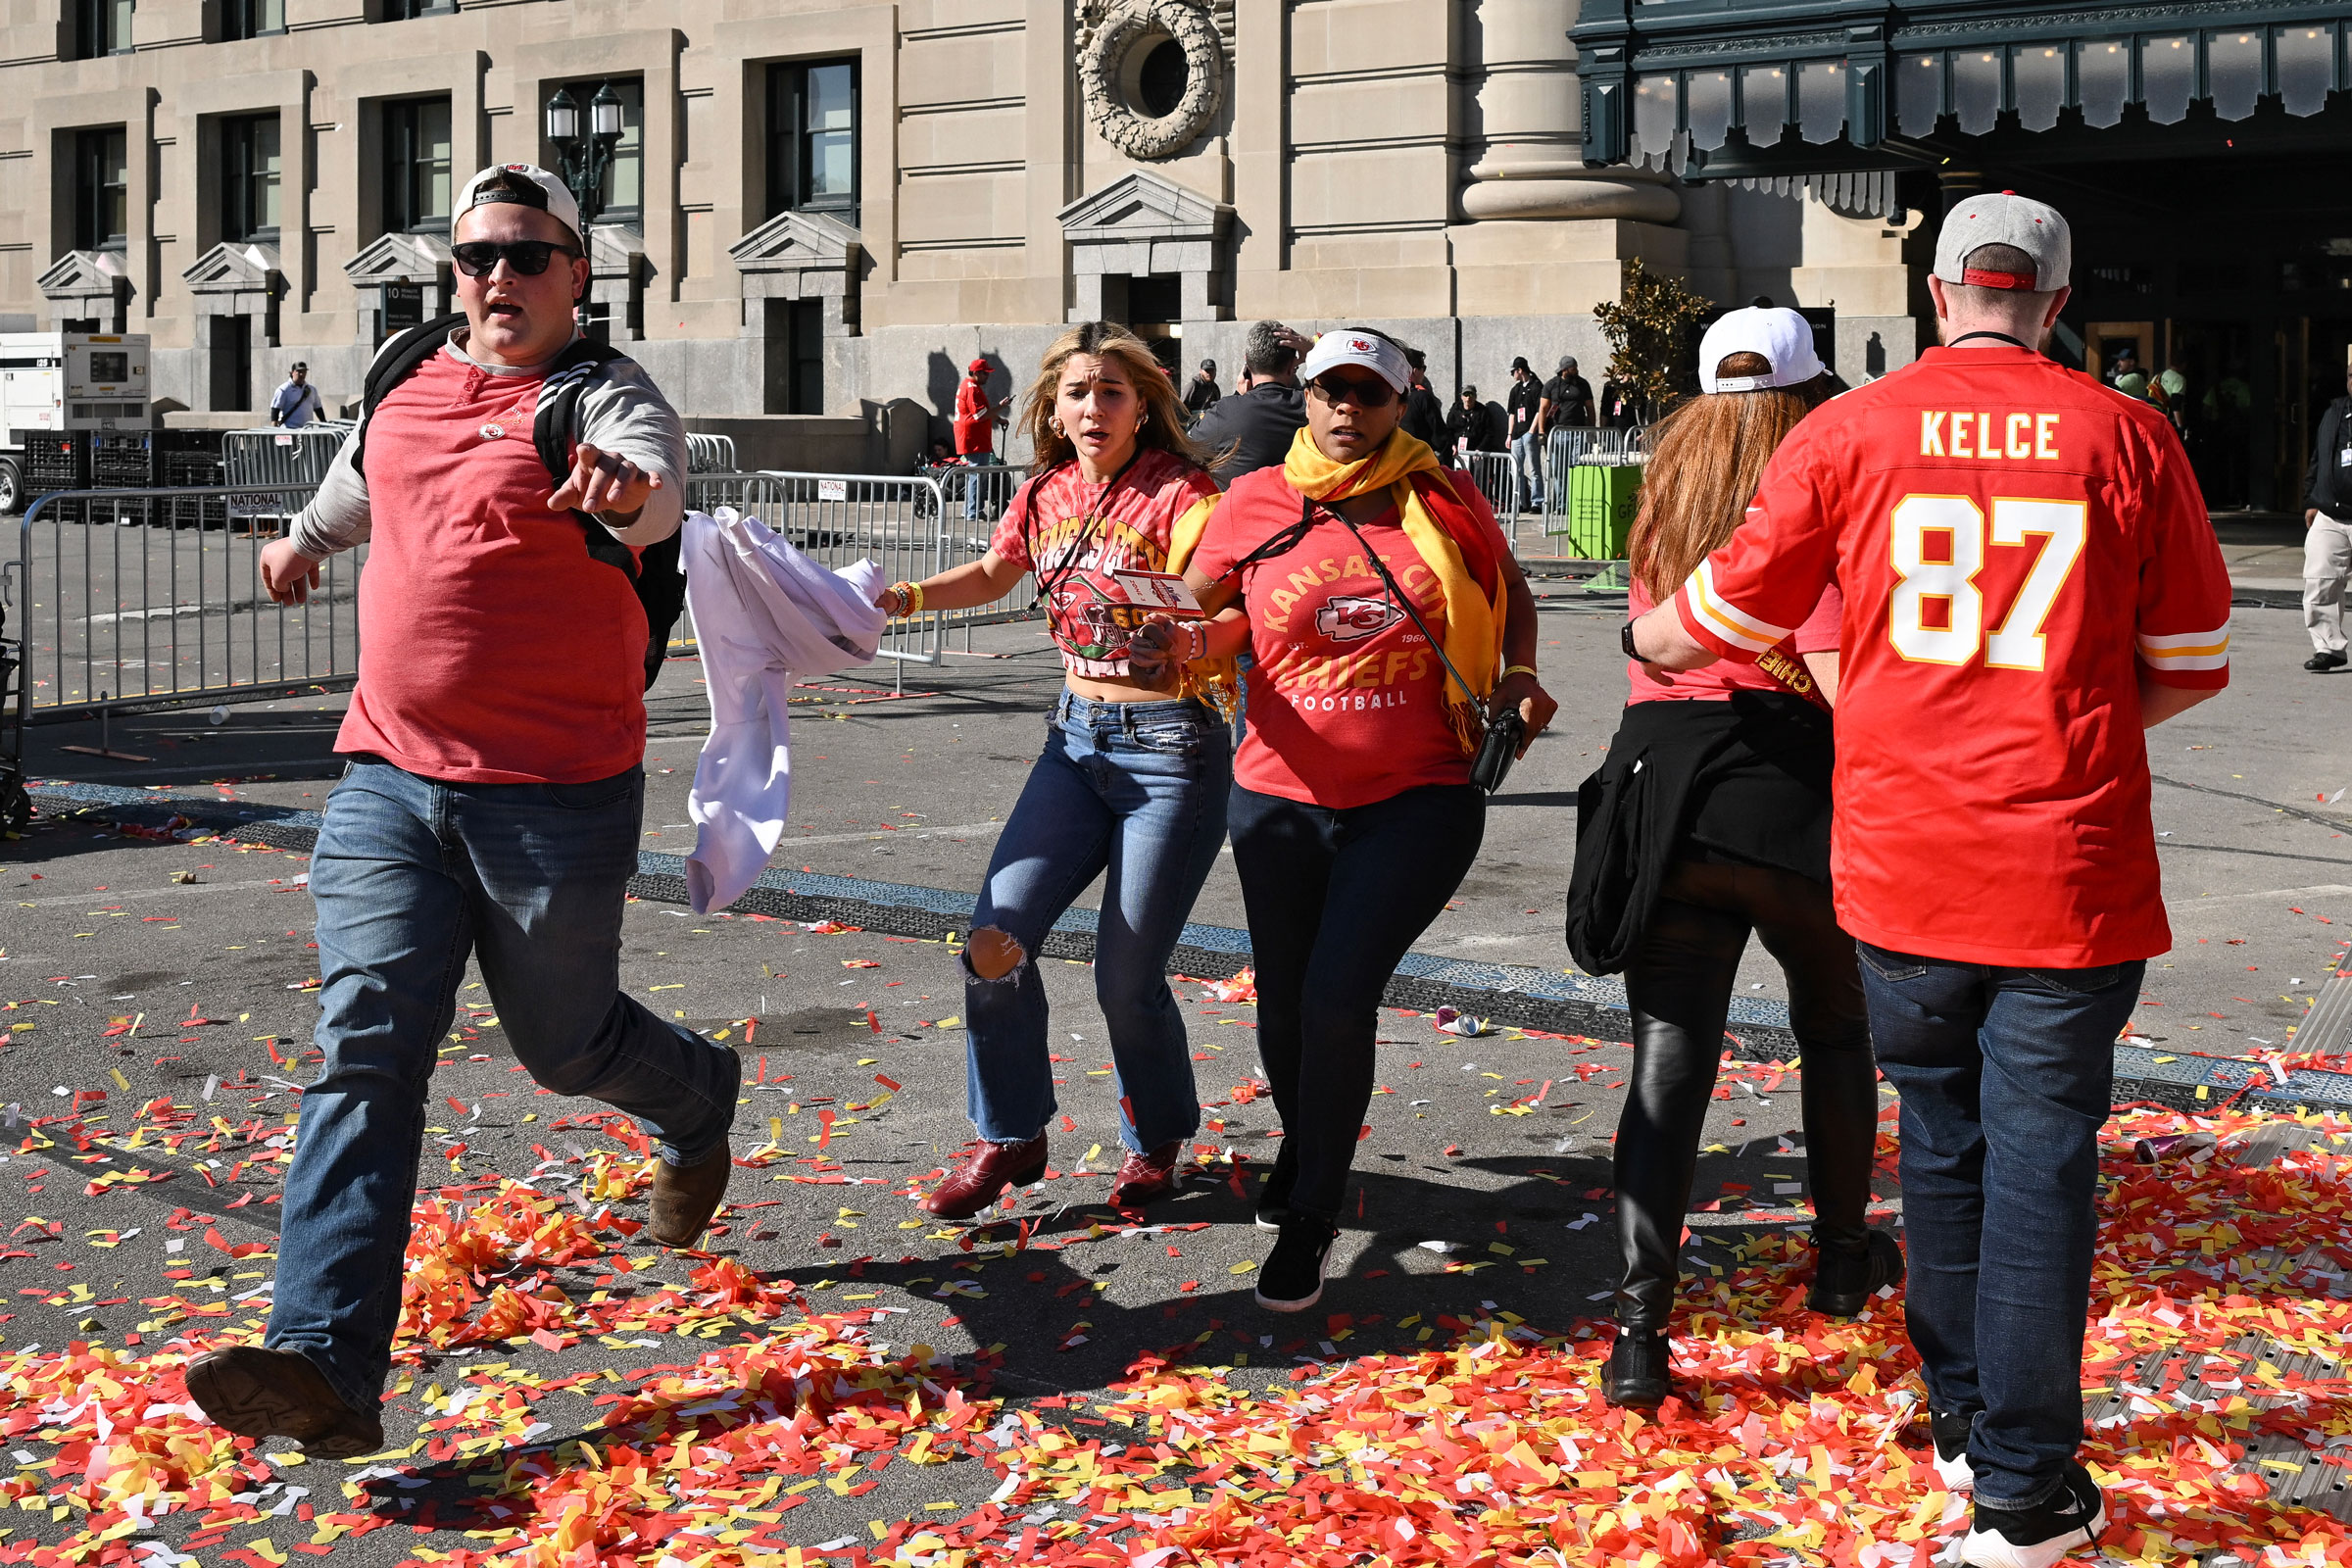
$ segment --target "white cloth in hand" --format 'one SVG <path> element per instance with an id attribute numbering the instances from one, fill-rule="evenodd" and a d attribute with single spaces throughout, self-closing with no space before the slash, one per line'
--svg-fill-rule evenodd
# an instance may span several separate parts
<path id="1" fill-rule="evenodd" d="M 872 662 L 888 616 L 871 603 L 885 577 L 879 564 L 863 560 L 838 572 L 821 567 L 761 522 L 721 507 L 715 514 L 689 513 L 684 519 L 680 561 L 713 721 L 698 762 L 688 810 L 699 831 L 686 873 L 691 906 L 698 914 L 727 906 L 754 884 L 781 840 L 790 802 L 789 708 L 795 676 Z"/>

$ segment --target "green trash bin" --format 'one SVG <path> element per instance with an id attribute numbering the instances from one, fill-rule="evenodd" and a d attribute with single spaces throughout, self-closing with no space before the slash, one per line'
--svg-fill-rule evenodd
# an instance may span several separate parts
<path id="1" fill-rule="evenodd" d="M 1567 534 L 1571 548 L 1579 558 L 1589 560 L 1622 560 L 1635 515 L 1642 467 L 1633 464 L 1578 464 L 1569 469 Z"/>

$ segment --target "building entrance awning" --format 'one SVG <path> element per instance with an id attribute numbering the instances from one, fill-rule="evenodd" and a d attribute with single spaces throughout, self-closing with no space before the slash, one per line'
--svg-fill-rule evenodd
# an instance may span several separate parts
<path id="1" fill-rule="evenodd" d="M 1584 100 L 1584 157 L 1589 164 L 1638 162 L 1691 177 L 1804 185 L 1853 214 L 1891 214 L 1901 172 L 1936 170 L 1988 135 L 2051 132 L 2069 157 L 2159 156 L 2175 129 L 2187 133 L 2258 120 L 2277 133 L 2278 121 L 2322 116 L 2330 93 L 2352 86 L 2352 5 L 2333 3 L 2027 4 L 2006 0 L 1910 4 L 1767 3 L 1763 0 L 1586 0 L 1573 32 Z"/>

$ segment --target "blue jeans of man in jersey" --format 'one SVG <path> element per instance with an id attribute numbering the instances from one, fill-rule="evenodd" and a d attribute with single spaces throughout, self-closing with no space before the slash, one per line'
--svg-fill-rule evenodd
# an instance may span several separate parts
<path id="1" fill-rule="evenodd" d="M 1095 940 L 1094 983 L 1108 1034 L 1109 1086 L 1121 1144 L 1143 1153 L 1197 1131 L 1199 1111 L 1185 1023 L 1166 980 L 1165 966 L 1224 841 L 1231 769 L 1229 731 L 1213 711 L 1197 702 L 1099 704 L 1064 690 L 1050 722 L 1046 745 L 999 840 L 975 908 L 966 976 L 968 1109 L 980 1139 L 1019 1144 L 1040 1135 L 1056 1109 L 1055 1077 L 1077 1081 L 1105 1056 L 1101 1043 L 1049 1034 L 1048 1001 L 1036 955 L 1056 921 L 1097 876 L 1105 877 Z M 989 976 L 972 967 L 991 929 L 1012 939 L 1021 956 L 1003 973 Z"/>
<path id="2" fill-rule="evenodd" d="M 2114 1042 L 2138 999 L 2144 961 L 2079 969 L 2004 967 L 1912 956 L 1856 943 L 1878 1062 L 1900 1096 L 1900 1172 L 1907 1263 L 1906 1317 L 1935 1410 L 1974 1415 L 1969 1450 L 1977 1500 L 1993 1507 L 2030 1508 L 2052 1494 L 2083 1435 L 2080 1373 L 2096 1228 L 2097 1133 L 2110 1110 Z"/>
<path id="3" fill-rule="evenodd" d="M 644 788 L 641 769 L 584 784 L 462 784 L 427 779 L 371 758 L 355 760 L 329 797 L 311 864 L 322 987 L 315 1039 L 325 1057 L 301 1102 L 295 1159 L 285 1182 L 277 1282 L 265 1344 L 305 1353 L 350 1406 L 368 1409 L 379 1399 L 401 1308 L 405 1251 L 429 1103 L 438 1048 L 446 1042 L 469 956 L 476 958 L 504 1039 L 531 1076 L 500 1079 L 524 1097 L 484 1103 L 491 1117 L 510 1122 L 529 1105 L 532 1080 L 559 1095 L 593 1097 L 632 1117 L 671 1163 L 694 1163 L 725 1141 L 742 1073 L 737 1054 L 653 1013 L 618 990 L 618 962 L 627 880 L 636 868 Z"/>

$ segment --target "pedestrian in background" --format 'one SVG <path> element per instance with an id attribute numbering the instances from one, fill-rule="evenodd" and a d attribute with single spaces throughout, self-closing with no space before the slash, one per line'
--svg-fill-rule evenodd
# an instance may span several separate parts
<path id="1" fill-rule="evenodd" d="M 1875 1051 L 1899 1098 L 1909 1335 L 1922 1360 L 1936 1463 L 1947 1490 L 1974 1489 L 1973 1523 L 1956 1555 L 1976 1568 L 2048 1568 L 2106 1527 L 2101 1488 L 2077 1456 L 2083 1439 L 2082 1349 L 2098 1226 L 2099 1130 L 2111 1112 L 2115 1040 L 2139 1000 L 2146 959 L 2171 948 L 2151 810 L 2146 729 L 2189 709 L 2227 684 L 2230 586 L 2204 502 L 2168 421 L 2043 356 L 2067 297 L 2073 248 L 2064 217 L 2046 205 L 2005 193 L 1972 196 L 1944 216 L 1929 282 L 1941 343 L 1912 364 L 1825 406 L 1782 442 L 1739 529 L 1661 606 L 1626 626 L 1630 657 L 1673 673 L 1766 656 L 1805 620 L 1833 580 L 1842 593 L 1832 864 L 1840 925 L 1856 939 Z M 2031 431 L 2006 444 L 1970 439 L 1985 431 Z"/>
<path id="2" fill-rule="evenodd" d="M 1501 419 L 1493 408 L 1482 401 L 1475 384 L 1463 384 L 1456 405 L 1447 415 L 1446 432 L 1447 449 L 1457 455 L 1471 452 L 1499 452 L 1505 449 Z"/>
<path id="3" fill-rule="evenodd" d="M 1523 356 L 1511 362 L 1513 384 L 1507 398 L 1508 437 L 1515 472 L 1528 508 L 1541 513 L 1544 505 L 1543 442 L 1539 416 L 1544 400 L 1542 382 Z"/>
<path id="4" fill-rule="evenodd" d="M 1010 399 L 991 400 L 985 388 L 993 368 L 985 358 L 976 358 L 968 363 L 964 379 L 958 384 L 953 424 L 956 456 L 968 469 L 996 464 L 995 430 L 1004 421 Z M 964 518 L 968 525 L 981 520 L 987 487 L 983 473 L 968 472 L 960 476 L 964 487 Z"/>
<path id="5" fill-rule="evenodd" d="M 2306 628 L 2315 649 L 2302 667 L 2316 673 L 2345 668 L 2348 657 L 2343 612 L 2348 578 L 2352 578 L 2352 354 L 2347 355 L 2346 395 L 2330 401 L 2320 422 L 2307 470 L 2302 606 Z"/>
<path id="6" fill-rule="evenodd" d="M 1554 428 L 1591 426 L 1593 422 L 1593 396 L 1591 384 L 1579 373 L 1578 361 L 1572 356 L 1562 356 L 1558 361 L 1554 377 L 1543 386 L 1537 426 L 1546 436 Z"/>
<path id="7" fill-rule="evenodd" d="M 1056 1110 L 1046 992 L 1035 958 L 1053 925 L 1097 876 L 1109 873 L 1094 966 L 1095 989 L 1108 1029 L 1122 1160 L 1108 1195 L 1113 1205 L 1136 1206 L 1172 1191 L 1199 1115 L 1186 1026 L 1166 980 L 1166 963 L 1224 840 L 1231 771 L 1229 732 L 1222 716 L 1199 692 L 1168 692 L 1131 666 L 1132 603 L 1116 572 L 1180 570 L 1218 493 L 1186 430 L 1178 393 L 1145 342 L 1120 325 L 1097 321 L 1066 330 L 1047 351 L 1022 412 L 1036 462 L 979 560 L 883 592 L 876 602 L 895 616 L 993 603 L 1033 571 L 1066 673 L 1042 752 L 998 839 L 973 913 L 964 955 L 968 1110 L 978 1138 L 920 1206 L 940 1218 L 966 1219 L 1046 1173 L 1049 1121 Z"/>
<path id="8" fill-rule="evenodd" d="M 1213 405 L 1191 429 L 1192 438 L 1213 465 L 1212 471 L 1220 483 L 1228 485 L 1241 474 L 1283 462 L 1296 432 L 1307 420 L 1296 368 L 1307 346 L 1304 339 L 1277 320 L 1253 322 L 1245 336 L 1245 392 Z"/>
<path id="9" fill-rule="evenodd" d="M 1219 402 L 1222 396 L 1222 390 L 1217 381 L 1217 364 L 1212 358 L 1200 361 L 1197 373 L 1185 390 L 1183 404 L 1189 418 L 1197 420 L 1200 416 Z"/>
<path id="10" fill-rule="evenodd" d="M 1603 763 L 1579 790 L 1576 867 L 1569 898 L 1569 947 L 1586 973 L 1623 972 L 1636 1051 L 1613 1152 L 1621 1272 L 1614 1306 L 1618 1329 L 1602 1386 L 1612 1404 L 1654 1409 L 1671 1393 L 1667 1335 L 1694 1169 L 1742 953 L 1753 932 L 1788 976 L 1790 1025 L 1802 1055 L 1802 1123 L 1814 1208 L 1812 1309 L 1849 1317 L 1903 1274 L 1899 1247 L 1865 1224 L 1877 1131 L 1877 1078 L 1852 939 L 1838 927 L 1830 887 L 1832 725 L 1841 601 L 1832 583 L 1793 635 L 1756 663 L 1726 662 L 1662 681 L 1629 662 L 1629 701 Z M 1652 431 L 1641 504 L 1628 545 L 1633 617 L 1671 597 L 1702 560 L 1734 536 L 1772 452 L 1829 394 L 1807 322 L 1795 311 L 1741 309 L 1710 325 L 1697 355 L 1702 389 Z"/>
<path id="11" fill-rule="evenodd" d="M 577 401 L 569 476 L 554 489 L 533 432 L 543 386 L 579 338 L 572 314 L 590 279 L 574 198 L 546 171 L 511 164 L 482 171 L 457 193 L 451 247 L 464 324 L 368 411 L 287 535 L 264 547 L 259 571 L 273 600 L 301 604 L 319 583 L 318 563 L 366 540 L 371 549 L 359 588 L 360 674 L 335 746 L 350 760 L 327 801 L 310 867 L 320 970 L 318 1077 L 303 1094 L 280 1215 L 280 1258 L 264 1344 L 216 1349 L 188 1365 L 186 1390 L 213 1422 L 244 1437 L 293 1437 L 314 1457 L 348 1457 L 383 1447 L 379 1405 L 397 1324 L 430 1078 L 471 955 L 516 1057 L 550 1091 L 600 1100 L 633 1119 L 658 1147 L 648 1234 L 670 1248 L 695 1246 L 724 1194 L 741 1064 L 735 1053 L 654 1013 L 619 990 L 620 926 L 642 828 L 646 617 L 623 559 L 678 531 L 687 464 L 682 422 L 641 368 L 626 358 L 597 359 Z"/>
<path id="12" fill-rule="evenodd" d="M 1429 384 L 1424 354 L 1418 349 L 1404 348 L 1410 371 L 1410 382 L 1404 397 L 1399 426 L 1412 438 L 1422 442 L 1438 455 L 1441 464 L 1449 464 L 1450 450 L 1445 436 L 1446 412 Z"/>
<path id="13" fill-rule="evenodd" d="M 270 406 L 272 425 L 293 429 L 302 427 L 322 415 L 323 407 L 319 393 L 308 380 L 305 362 L 296 362 L 290 366 L 288 378 L 272 395 Z"/>
<path id="14" fill-rule="evenodd" d="M 1452 896 L 1480 848 L 1487 801 L 1469 773 L 1488 713 L 1518 712 L 1532 741 L 1556 709 L 1537 680 L 1535 604 L 1484 496 L 1398 425 L 1409 367 L 1396 342 L 1364 328 L 1323 334 L 1302 366 L 1309 417 L 1283 466 L 1243 476 L 1213 515 L 1186 577 L 1215 616 L 1203 631 L 1160 621 L 1138 637 L 1158 659 L 1228 659 L 1250 649 L 1249 729 L 1237 758 L 1231 809 L 1235 862 L 1245 896 L 1259 1000 L 1259 1052 L 1286 1132 L 1256 1204 L 1259 1224 L 1281 1232 L 1257 1277 L 1257 1301 L 1275 1311 L 1301 1311 L 1318 1301 L 1373 1081 L 1379 1001 L 1397 962 Z"/>

